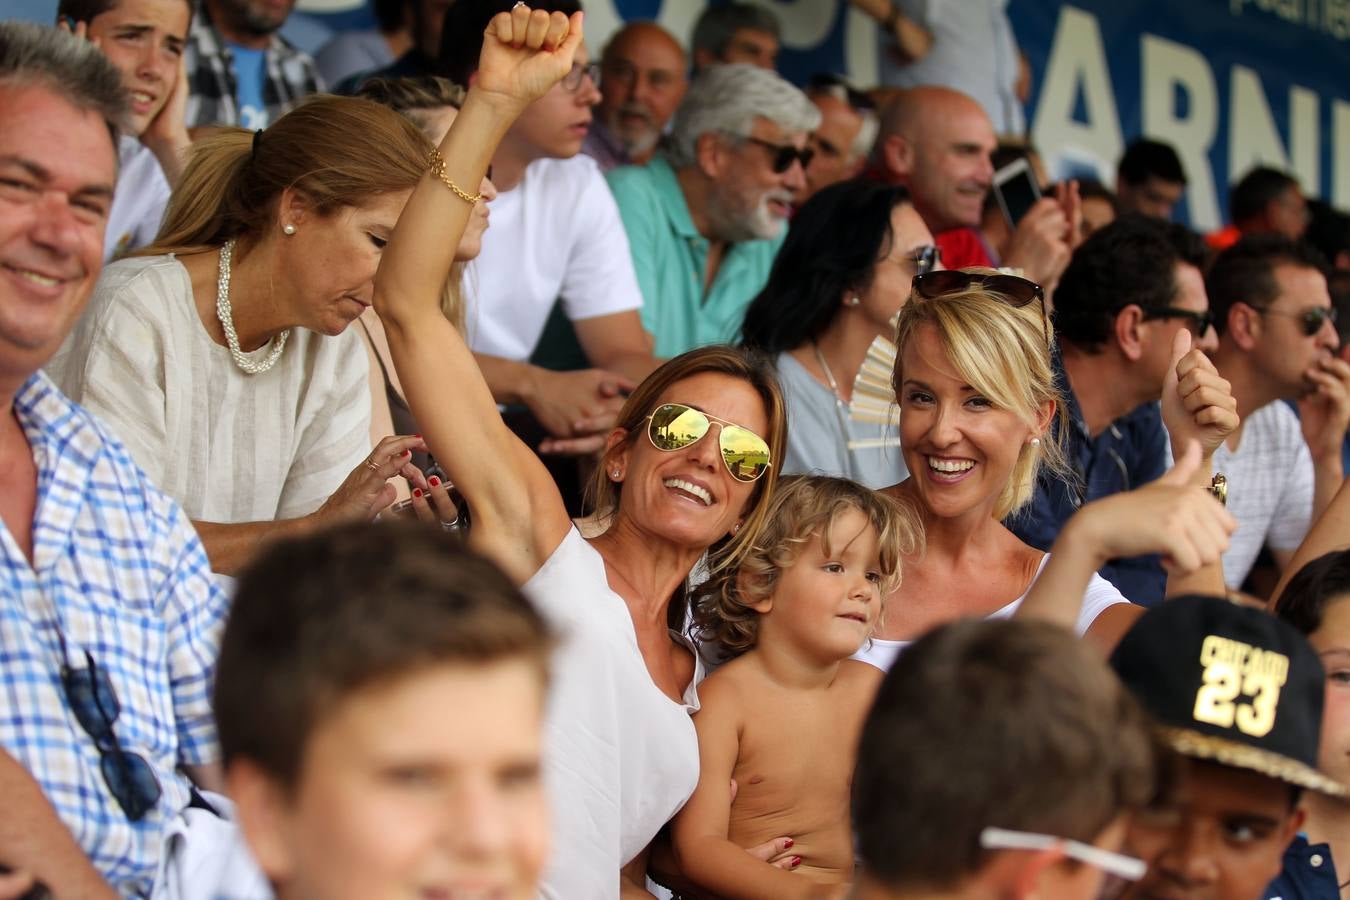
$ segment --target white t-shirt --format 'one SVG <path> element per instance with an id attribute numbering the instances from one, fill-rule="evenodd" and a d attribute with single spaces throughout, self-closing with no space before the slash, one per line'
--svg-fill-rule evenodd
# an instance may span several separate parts
<path id="1" fill-rule="evenodd" d="M 1103 611 L 1113 605 L 1129 602 L 1109 581 L 1094 573 L 1085 592 L 1079 617 L 1074 630 L 1082 636 Z M 860 649 L 852 658 L 872 665 L 884 671 L 888 671 L 904 648 L 913 642 L 906 640 L 889 640 L 873 638 Z M 1025 593 L 1014 601 L 988 615 L 986 619 L 1000 619 L 1011 618 L 1026 597 Z M 1048 553 L 1043 556 L 1037 571 L 1038 579 L 1050 557 Z"/>
<path id="2" fill-rule="evenodd" d="M 628 240 L 615 201 L 593 158 L 580 155 L 567 159 L 541 159 L 528 164 L 523 181 L 512 190 L 501 193 L 491 205 L 491 220 L 473 271 L 464 280 L 469 344 L 474 351 L 518 361 L 526 360 L 534 352 L 554 304 L 561 297 L 568 319 L 575 321 L 642 308 L 642 298 L 631 259 Z"/>
<path id="3" fill-rule="evenodd" d="M 1225 580 L 1230 587 L 1238 589 L 1246 578 L 1263 546 L 1286 551 L 1298 548 L 1310 527 L 1314 497 L 1314 467 L 1297 414 L 1284 402 L 1278 400 L 1256 410 L 1246 418 L 1237 450 L 1230 450 L 1226 443 L 1215 450 L 1213 472 L 1224 474 L 1228 481 L 1227 507 L 1238 523 L 1222 562 Z M 1167 461 L 1170 469 L 1172 459 L 1169 441 Z"/>
<path id="4" fill-rule="evenodd" d="M 562 638 L 553 657 L 546 717 L 545 772 L 553 813 L 553 851 L 540 894 L 552 900 L 615 900 L 619 895 L 619 869 L 640 853 L 689 798 L 696 786 L 699 772 L 698 742 L 691 717 L 698 709 L 697 685 L 705 673 L 696 653 L 696 671 L 681 705 L 674 702 L 654 684 L 639 649 L 628 605 L 610 588 L 601 555 L 574 528 L 522 589 Z"/>
<path id="5" fill-rule="evenodd" d="M 135 138 L 124 135 L 119 140 L 119 170 L 105 235 L 104 259 L 106 263 L 153 242 L 159 230 L 171 192 L 170 187 L 159 163 L 153 153 Z"/>
<path id="6" fill-rule="evenodd" d="M 180 503 L 191 518 L 224 524 L 298 517 L 316 510 L 370 451 L 370 397 L 365 349 L 353 327 L 334 338 L 295 328 L 274 368 L 257 375 L 244 374 L 235 364 L 227 348 L 213 342 L 197 313 L 187 270 L 171 255 L 122 260 L 105 268 L 81 320 L 46 369 L 66 394 L 102 418 L 119 435 L 152 482 Z M 261 360 L 271 352 L 271 343 L 248 355 Z"/>

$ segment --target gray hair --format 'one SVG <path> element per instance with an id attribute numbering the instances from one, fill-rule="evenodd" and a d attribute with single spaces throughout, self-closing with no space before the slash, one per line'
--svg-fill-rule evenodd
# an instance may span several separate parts
<path id="1" fill-rule="evenodd" d="M 708 7 L 696 22 L 692 37 L 691 54 L 703 49 L 720 58 L 736 31 L 744 29 L 768 33 L 781 43 L 781 27 L 774 13 L 763 7 L 740 2 L 733 2 L 715 7 Z"/>
<path id="2" fill-rule="evenodd" d="M 870 154 L 879 132 L 880 124 L 877 114 L 873 109 L 860 108 L 854 105 L 849 96 L 849 89 L 843 84 L 812 86 L 807 92 L 809 97 L 829 96 L 846 104 L 860 117 L 861 123 L 858 133 L 848 151 L 852 159 L 862 159 Z"/>
<path id="3" fill-rule="evenodd" d="M 712 132 L 743 138 L 748 137 L 755 119 L 762 116 L 787 132 L 809 132 L 817 127 L 821 118 L 819 110 L 801 91 L 771 71 L 746 64 L 710 66 L 695 77 L 673 119 L 667 152 L 673 166 L 680 169 L 696 162 L 698 138 Z"/>
<path id="4" fill-rule="evenodd" d="M 119 73 L 102 53 L 90 42 L 55 28 L 19 21 L 0 22 L 0 87 L 42 87 L 65 99 L 77 108 L 96 112 L 107 125 L 115 147 L 123 124 L 128 114 L 128 99 Z"/>

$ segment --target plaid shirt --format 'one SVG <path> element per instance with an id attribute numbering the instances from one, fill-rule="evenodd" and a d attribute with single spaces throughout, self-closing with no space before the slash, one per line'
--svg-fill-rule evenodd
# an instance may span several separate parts
<path id="1" fill-rule="evenodd" d="M 122 896 L 149 896 L 161 852 L 166 823 L 189 804 L 189 782 L 175 768 L 219 760 L 209 693 L 227 601 L 211 575 L 204 548 L 178 505 L 150 485 L 125 448 L 89 413 L 65 397 L 41 371 L 27 380 L 14 399 L 14 411 L 31 447 L 38 474 L 31 567 L 9 530 L 0 523 L 0 744 L 26 766 L 97 869 Z M 140 822 L 129 821 L 103 781 L 99 751 L 66 705 L 59 675 L 63 660 L 58 633 L 64 636 L 72 666 L 82 668 L 86 650 L 109 677 L 122 707 L 112 728 L 122 749 L 141 755 L 155 771 L 163 792 L 158 804 Z"/>
<path id="2" fill-rule="evenodd" d="M 188 78 L 191 89 L 187 103 L 186 120 L 188 127 L 215 125 L 241 126 L 236 77 L 233 67 L 231 51 L 220 34 L 214 28 L 203 5 L 195 14 L 185 51 Z M 275 33 L 266 54 L 266 69 L 263 86 L 263 98 L 267 114 L 268 124 L 289 110 L 306 96 L 325 89 L 313 59 L 307 54 L 293 47 Z"/>

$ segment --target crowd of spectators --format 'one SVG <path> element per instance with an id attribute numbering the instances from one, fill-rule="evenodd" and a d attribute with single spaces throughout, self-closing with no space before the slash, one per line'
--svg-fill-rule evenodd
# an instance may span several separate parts
<path id="1" fill-rule="evenodd" d="M 376 29 L 339 34 L 313 58 L 281 37 L 292 0 L 62 0 L 53 26 L 0 22 L 0 620 L 0 897 L 282 900 L 395 897 L 608 898 L 1341 898 L 1350 857 L 1347 672 L 1350 659 L 1350 267 L 1350 216 L 1306 195 L 1294 175 L 1259 165 L 1232 185 L 1228 226 L 1204 236 L 1172 220 L 1188 181 L 1175 149 L 1141 135 L 1124 150 L 1114 183 L 1048 177 L 1024 133 L 1029 74 L 1000 1 L 850 0 L 878 24 L 883 82 L 872 89 L 827 72 L 798 87 L 774 71 L 785 33 L 763 3 L 710 5 L 687 36 L 635 20 L 588 48 L 579 0 L 378 0 Z M 994 173 L 1020 173 L 1035 191 L 1023 204 L 1000 194 Z"/>

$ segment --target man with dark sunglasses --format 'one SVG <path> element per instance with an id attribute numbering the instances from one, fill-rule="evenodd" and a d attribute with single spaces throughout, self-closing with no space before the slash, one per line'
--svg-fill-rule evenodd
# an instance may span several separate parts
<path id="1" fill-rule="evenodd" d="M 819 125 L 820 114 L 803 93 L 768 69 L 741 64 L 711 66 L 696 76 L 674 118 L 667 142 L 648 165 L 615 168 L 606 175 L 619 207 L 644 301 L 641 312 L 644 326 L 655 338 L 655 356 L 669 357 L 703 345 L 728 341 L 739 331 L 748 304 L 763 286 L 783 238 L 794 197 L 805 185 L 804 172 L 815 154 L 807 145 L 808 133 Z"/>
<path id="2" fill-rule="evenodd" d="M 0 22 L 0 411 L 0 690 L 4 697 L 0 747 L 28 770 L 102 876 L 121 896 L 150 896 L 174 827 L 198 796 L 193 783 L 218 784 L 218 752 L 208 695 L 227 599 L 213 578 L 203 546 L 180 507 L 153 487 L 107 427 L 63 395 L 41 370 L 77 320 L 98 277 L 116 169 L 117 123 L 125 120 L 126 102 L 118 72 L 88 43 L 56 30 Z M 25 868 L 64 898 L 99 895 L 84 859 L 69 859 L 46 811 L 26 802 L 22 786 L 0 766 L 0 865 Z M 5 858 L 19 829 L 31 852 L 28 858 Z"/>
<path id="3" fill-rule="evenodd" d="M 1235 589 L 1245 582 L 1263 546 L 1269 550 L 1277 569 L 1283 570 L 1313 520 L 1322 512 L 1343 481 L 1341 448 L 1350 420 L 1350 365 L 1336 355 L 1339 344 L 1323 259 L 1314 249 L 1279 234 L 1247 235 L 1216 258 L 1206 281 L 1220 339 L 1214 362 L 1232 386 L 1242 424 L 1215 453 L 1215 465 L 1229 475 L 1230 508 L 1240 524 L 1222 564 L 1228 584 Z"/>
<path id="4" fill-rule="evenodd" d="M 1085 502 L 1136 488 L 1159 477 L 1167 468 L 1168 431 L 1180 447 L 1189 438 L 1199 439 L 1206 461 L 1198 480 L 1212 479 L 1208 458 L 1236 423 L 1233 398 L 1204 353 L 1216 347 L 1201 270 L 1206 250 L 1200 237 L 1182 226 L 1133 213 L 1122 217 L 1084 240 L 1062 278 L 1056 296 L 1054 319 L 1060 352 L 1055 360 L 1066 405 L 1059 431 L 1074 477 L 1068 480 L 1048 472 L 1042 474 L 1030 507 L 1008 525 L 1025 542 L 1048 550 L 1068 519 Z M 1167 577 L 1157 556 L 1113 560 L 1100 572 L 1133 602 L 1150 606 L 1163 600 Z M 1177 360 L 1174 349 L 1180 332 L 1189 332 L 1191 349 Z M 1160 406 L 1172 371 L 1189 402 L 1184 406 L 1175 387 Z"/>

